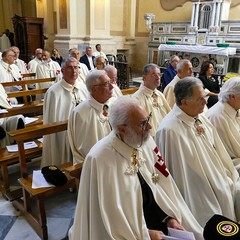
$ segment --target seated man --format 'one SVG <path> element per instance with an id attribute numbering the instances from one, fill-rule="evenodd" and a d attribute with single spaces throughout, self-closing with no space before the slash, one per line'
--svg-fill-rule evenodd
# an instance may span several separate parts
<path id="1" fill-rule="evenodd" d="M 70 145 L 73 153 L 73 162 L 76 163 L 80 162 L 84 160 L 87 154 L 93 145 L 101 139 L 110 133 L 111 129 L 108 120 L 108 107 L 109 105 L 108 101 L 112 96 L 112 91 L 113 87 L 108 76 L 105 71 L 101 70 L 94 70 L 88 74 L 86 80 L 86 85 L 90 95 L 88 99 L 81 103 L 76 107 L 73 110 L 69 118 L 68 129 L 68 133 Z"/>
<path id="2" fill-rule="evenodd" d="M 240 121 L 239 117 L 240 101 L 240 78 L 234 78 L 229 79 L 223 86 L 220 91 L 219 97 L 219 101 L 208 111 L 207 116 L 212 123 L 216 128 L 219 135 L 227 151 L 232 159 L 235 166 L 240 173 Z"/>
<path id="3" fill-rule="evenodd" d="M 88 93 L 84 90 L 86 89 L 84 84 L 77 81 L 78 75 L 78 61 L 74 58 L 71 57 L 64 60 L 62 67 L 63 79 L 50 87 L 46 93 L 44 98 L 43 115 L 43 119 L 44 123 L 50 123 L 60 121 L 68 120 L 70 114 L 73 108 L 81 102 L 86 99 Z M 61 132 L 44 136 L 43 147 L 42 167 L 53 164 L 58 165 L 63 163 L 72 161 L 72 155 L 67 135 L 67 131 Z"/>
<path id="4" fill-rule="evenodd" d="M 110 106 L 109 120 L 113 130 L 109 135 L 95 144 L 86 157 L 83 166 L 77 203 L 74 222 L 69 234 L 69 240 L 89 239 L 94 240 L 126 239 L 157 240 L 162 239 L 160 230 L 167 234 L 166 227 L 170 227 L 183 230 L 184 229 L 195 232 L 197 239 L 202 239 L 202 229 L 197 222 L 189 210 L 166 167 L 163 161 L 155 143 L 149 135 L 149 131 L 151 128 L 148 115 L 144 108 L 140 106 L 138 101 L 129 96 L 122 96 Z"/>
<path id="5" fill-rule="evenodd" d="M 23 128 L 25 127 L 24 121 L 24 117 L 21 115 L 15 115 L 17 116 L 13 116 L 5 118 L 0 118 L 0 148 L 3 148 L 7 146 L 5 145 L 9 145 L 13 143 L 14 142 L 12 138 L 9 136 L 7 132 Z M 1 83 L 0 85 L 0 110 L 1 108 L 5 109 L 9 109 L 12 108 L 10 100 L 7 97 L 7 95 L 4 88 L 3 87 Z"/>
<path id="6" fill-rule="evenodd" d="M 100 55 L 98 55 L 98 56 L 94 58 L 94 64 L 96 68 L 96 69 L 101 70 L 103 70 L 104 69 L 106 65 L 106 61 L 104 57 Z"/>
<path id="7" fill-rule="evenodd" d="M 160 86 L 160 77 L 161 79 L 160 71 L 159 67 L 155 64 L 148 64 L 144 67 L 143 72 L 143 83 L 139 88 L 133 95 L 133 97 L 137 98 L 142 106 L 143 106 L 148 113 L 152 113 L 152 128 L 150 131 L 152 137 L 156 137 L 155 136 L 157 129 L 157 128 L 161 121 L 167 114 L 170 110 L 170 108 L 163 94 L 156 88 Z"/>
<path id="8" fill-rule="evenodd" d="M 206 104 L 205 94 L 202 83 L 199 79 L 192 77 L 187 77 L 178 82 L 175 86 L 174 91 L 176 102 L 173 108 L 162 121 L 159 126 L 156 136 L 156 140 L 165 161 L 178 187 L 191 211 L 199 223 L 203 226 L 213 214 L 221 214 L 233 220 L 239 220 L 239 184 L 240 182 L 239 175 L 234 166 L 230 157 L 224 147 L 214 127 L 210 122 L 202 113 Z"/>

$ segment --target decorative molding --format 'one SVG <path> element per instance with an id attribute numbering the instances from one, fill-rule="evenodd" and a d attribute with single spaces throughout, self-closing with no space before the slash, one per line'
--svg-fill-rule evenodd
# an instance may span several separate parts
<path id="1" fill-rule="evenodd" d="M 178 7 L 182 7 L 184 3 L 189 2 L 187 1 L 192 1 L 190 0 L 170 0 L 172 1 L 166 0 L 160 0 L 160 3 L 163 9 L 167 11 L 169 11 L 173 10 Z"/>

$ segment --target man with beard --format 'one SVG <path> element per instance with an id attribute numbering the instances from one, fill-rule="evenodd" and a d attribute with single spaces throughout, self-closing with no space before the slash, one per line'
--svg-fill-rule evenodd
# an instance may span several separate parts
<path id="1" fill-rule="evenodd" d="M 202 229 L 197 222 L 189 210 L 166 167 L 155 143 L 150 136 L 150 117 L 137 100 L 129 96 L 122 96 L 110 106 L 109 120 L 113 130 L 108 136 L 102 139 L 94 145 L 86 157 L 83 166 L 74 223 L 69 233 L 69 240 L 89 239 L 94 240 L 102 239 L 106 240 L 115 239 L 132 239 L 157 240 L 162 239 L 162 232 L 167 233 L 167 227 L 192 231 L 196 234 L 197 239 L 202 239 Z"/>

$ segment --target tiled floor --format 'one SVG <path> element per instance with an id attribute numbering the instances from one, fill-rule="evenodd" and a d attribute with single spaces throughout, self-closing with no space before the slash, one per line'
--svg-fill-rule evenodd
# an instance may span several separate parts
<path id="1" fill-rule="evenodd" d="M 72 224 L 76 202 L 77 197 L 75 192 L 72 193 L 68 191 L 66 191 L 52 197 L 46 201 L 45 205 L 46 207 L 47 220 L 48 234 L 48 240 L 58 240 L 67 239 L 68 230 Z M 39 240 L 39 237 L 27 222 L 23 216 L 13 207 L 11 202 L 5 200 L 0 193 L 0 240 Z M 12 186 L 16 185 L 19 175 L 17 172 L 18 168 L 14 166 L 10 168 L 11 175 L 10 173 L 11 183 Z M 38 161 L 34 161 L 36 162 L 31 163 L 34 169 L 38 167 Z"/>

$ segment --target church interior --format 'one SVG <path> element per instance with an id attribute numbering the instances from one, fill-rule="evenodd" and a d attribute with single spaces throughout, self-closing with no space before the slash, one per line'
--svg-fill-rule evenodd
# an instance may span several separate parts
<path id="1" fill-rule="evenodd" d="M 240 0 L 210 0 L 204 1 L 188 0 L 52 0 L 0 0 L 0 37 L 7 28 L 15 34 L 15 44 L 20 50 L 20 57 L 27 63 L 35 54 L 35 49 L 39 47 L 50 50 L 56 47 L 63 58 L 68 58 L 70 49 L 77 48 L 81 54 L 85 54 L 86 46 L 91 46 L 94 52 L 96 44 L 101 44 L 103 53 L 111 55 L 124 54 L 131 73 L 129 82 L 134 86 L 138 86 L 142 79 L 142 71 L 144 66 L 149 63 L 155 63 L 162 67 L 166 67 L 172 54 L 178 54 L 183 58 L 188 58 L 192 62 L 194 73 L 198 74 L 202 62 L 210 53 L 212 61 L 216 63 L 215 70 L 221 81 L 229 73 L 240 74 Z M 73 223 L 74 211 L 76 206 L 77 196 L 76 190 L 71 191 L 67 189 L 59 195 L 54 196 L 46 202 L 48 240 L 59 240 L 68 239 L 68 231 Z M 41 239 L 21 213 L 14 208 L 11 202 L 6 200 L 0 193 L 0 240 L 36 240 Z M 9 167 L 9 178 L 10 184 L 13 189 L 18 187 L 17 179 L 19 178 L 19 164 L 14 164 Z M 31 170 L 39 168 L 40 158 L 35 158 L 28 164 Z M 201 14 L 199 10 L 204 4 L 210 6 L 212 13 Z M 232 49 L 233 53 L 219 47 L 222 43 Z M 218 48 L 222 52 L 215 51 L 211 54 L 211 47 Z M 0 53 L 4 50 L 1 46 L 0 39 Z M 18 24 L 23 27 L 19 31 Z M 205 12 L 210 12 L 206 7 Z M 189 48 L 193 47 L 192 53 Z"/>

